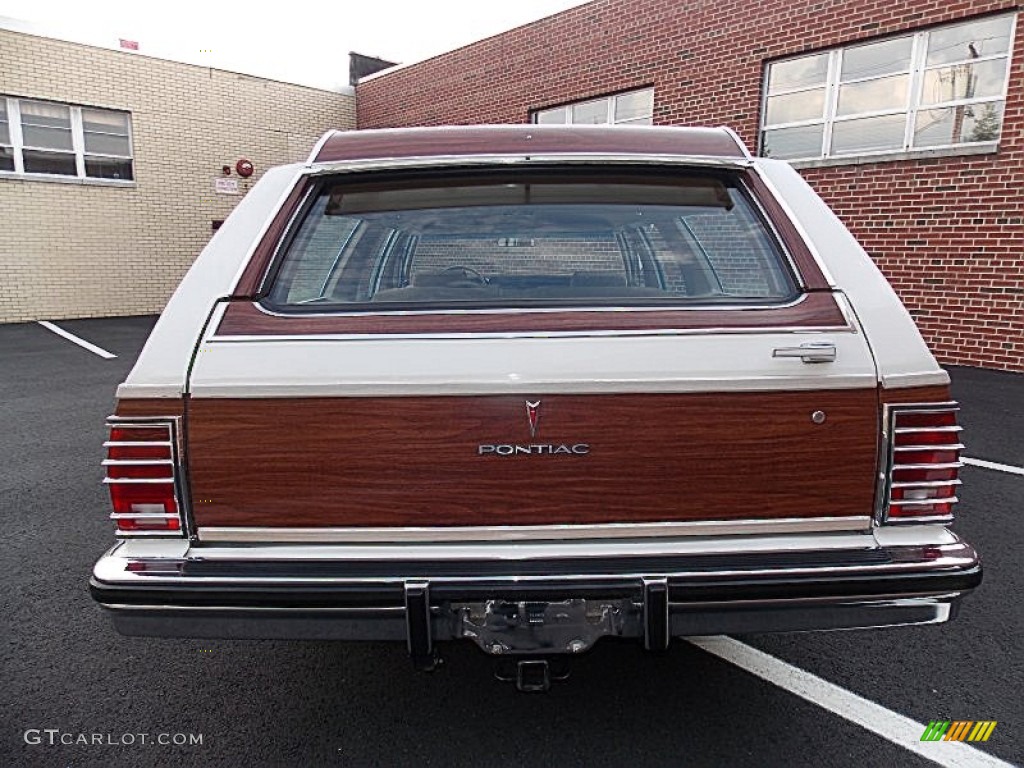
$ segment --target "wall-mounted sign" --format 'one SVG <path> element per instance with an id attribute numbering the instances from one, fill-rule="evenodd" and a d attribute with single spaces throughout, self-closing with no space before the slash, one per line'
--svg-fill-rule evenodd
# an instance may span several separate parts
<path id="1" fill-rule="evenodd" d="M 214 180 L 215 192 L 219 194 L 239 194 L 239 184 L 237 179 L 225 177 L 223 178 L 215 178 Z"/>

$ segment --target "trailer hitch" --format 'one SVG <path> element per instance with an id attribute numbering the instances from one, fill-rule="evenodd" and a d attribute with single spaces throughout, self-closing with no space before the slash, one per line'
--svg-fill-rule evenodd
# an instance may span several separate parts
<path id="1" fill-rule="evenodd" d="M 570 664 L 572 658 L 563 655 L 522 657 L 515 658 L 509 657 L 496 660 L 494 675 L 499 681 L 515 683 L 517 690 L 532 693 L 549 691 L 552 682 L 567 680 L 571 671 Z"/>

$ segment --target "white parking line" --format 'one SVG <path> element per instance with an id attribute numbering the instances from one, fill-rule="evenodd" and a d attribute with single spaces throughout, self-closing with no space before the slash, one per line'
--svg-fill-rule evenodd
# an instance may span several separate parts
<path id="1" fill-rule="evenodd" d="M 958 742 L 923 742 L 919 740 L 928 724 L 913 720 L 759 650 L 726 636 L 687 638 L 690 643 L 706 651 L 790 692 L 935 763 L 948 768 L 1011 768 L 1011 764 L 1003 761 L 966 743 Z M 937 713 L 936 717 L 961 716 L 962 713 Z M 977 713 L 963 712 L 962 717 L 967 718 Z"/>
<path id="2" fill-rule="evenodd" d="M 40 325 L 54 333 L 105 359 L 115 359 L 116 355 L 93 344 L 67 331 L 48 321 L 37 321 Z"/>
<path id="3" fill-rule="evenodd" d="M 1024 476 L 1024 467 L 1020 467 L 1009 465 L 978 459 L 962 457 L 961 461 L 966 464 L 983 468 L 1005 472 Z"/>

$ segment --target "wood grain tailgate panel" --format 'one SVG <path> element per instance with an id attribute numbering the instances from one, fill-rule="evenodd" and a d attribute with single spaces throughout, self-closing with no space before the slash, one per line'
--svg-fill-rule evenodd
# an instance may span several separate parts
<path id="1" fill-rule="evenodd" d="M 410 526 L 519 525 L 867 515 L 872 509 L 877 442 L 876 389 L 776 393 L 591 395 L 268 399 L 193 399 L 188 406 L 190 468 L 196 523 L 201 526 Z M 582 444 L 591 446 L 588 455 L 478 455 L 479 444 Z M 531 439 L 525 400 L 541 400 L 537 436 Z M 813 424 L 810 414 L 817 409 L 828 414 L 824 425 Z"/>

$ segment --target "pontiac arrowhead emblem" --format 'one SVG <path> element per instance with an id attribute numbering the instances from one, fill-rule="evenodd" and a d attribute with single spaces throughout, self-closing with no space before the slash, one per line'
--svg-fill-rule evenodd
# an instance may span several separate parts
<path id="1" fill-rule="evenodd" d="M 534 402 L 526 401 L 526 408 L 531 438 L 536 436 L 539 420 L 539 408 L 542 402 L 538 401 Z"/>

